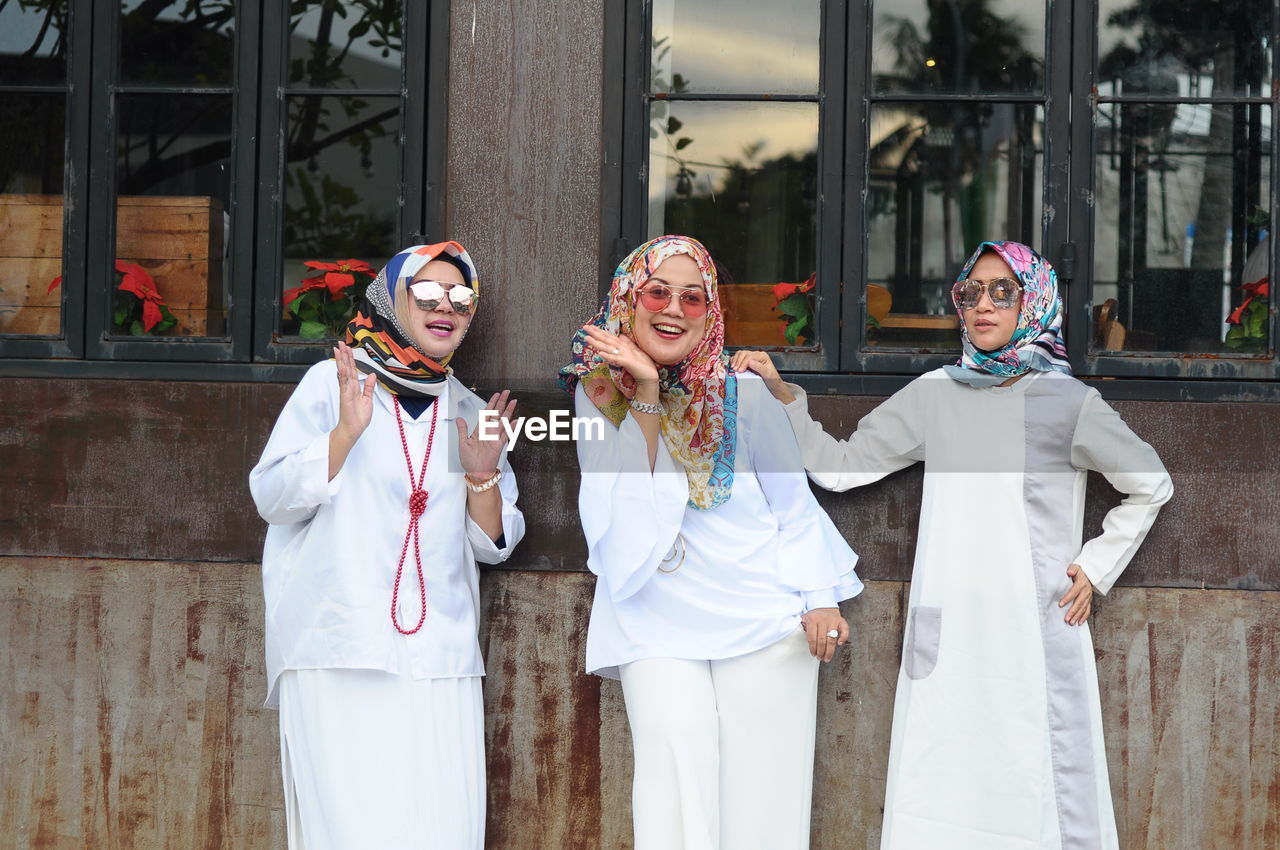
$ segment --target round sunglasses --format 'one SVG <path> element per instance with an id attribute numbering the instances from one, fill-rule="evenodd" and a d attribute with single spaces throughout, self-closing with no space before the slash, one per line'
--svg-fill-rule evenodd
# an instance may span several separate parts
<path id="1" fill-rule="evenodd" d="M 997 278 L 986 282 L 970 279 L 959 281 L 952 287 L 952 298 L 957 308 L 966 310 L 975 308 L 985 291 L 995 308 L 1010 309 L 1017 305 L 1022 291 L 1021 285 L 1015 280 L 1008 278 Z"/>
<path id="2" fill-rule="evenodd" d="M 648 282 L 636 290 L 636 295 L 639 302 L 646 310 L 657 313 L 666 309 L 678 290 L 679 304 L 685 316 L 695 318 L 705 315 L 709 306 L 705 293 L 700 289 L 675 288 L 662 283 Z"/>
<path id="3" fill-rule="evenodd" d="M 419 308 L 428 311 L 436 310 L 447 299 L 454 312 L 460 315 L 467 315 L 473 310 L 478 299 L 478 294 L 466 285 L 432 280 L 420 280 L 410 284 L 408 288 Z"/>

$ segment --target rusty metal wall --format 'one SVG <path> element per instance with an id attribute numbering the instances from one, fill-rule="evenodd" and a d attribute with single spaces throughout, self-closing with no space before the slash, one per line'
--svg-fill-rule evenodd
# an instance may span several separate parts
<path id="1" fill-rule="evenodd" d="M 6 846 L 30 848 L 280 848 L 284 846 L 275 713 L 261 708 L 264 680 L 259 573 L 256 565 L 0 557 L 0 638 L 6 647 L 0 696 L 1 832 Z M 1102 603 L 1093 621 L 1112 786 L 1123 848 L 1156 850 L 1257 849 L 1280 847 L 1280 593 L 1119 587 Z M 618 683 L 584 675 L 580 668 L 592 580 L 589 575 L 548 571 L 492 571 L 483 580 L 486 724 L 489 767 L 488 847 L 560 850 L 629 847 L 629 737 Z M 855 639 L 821 674 L 812 846 L 817 850 L 877 847 L 896 667 L 908 584 L 872 581 L 862 596 L 845 604 Z"/>

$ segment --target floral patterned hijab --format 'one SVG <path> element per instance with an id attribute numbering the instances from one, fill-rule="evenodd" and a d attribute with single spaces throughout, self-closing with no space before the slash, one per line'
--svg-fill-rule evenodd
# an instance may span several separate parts
<path id="1" fill-rule="evenodd" d="M 452 354 L 437 362 L 419 349 L 397 319 L 394 306 L 397 290 L 408 285 L 423 266 L 435 259 L 446 260 L 459 268 L 467 285 L 479 294 L 478 276 L 473 262 L 461 244 L 451 241 L 429 245 L 412 246 L 397 253 L 369 284 L 355 316 L 348 325 L 345 341 L 352 349 L 358 367 L 363 372 L 376 372 L 379 382 L 394 394 L 411 397 L 438 396 L 443 390 L 449 373 L 446 366 Z"/>
<path id="2" fill-rule="evenodd" d="M 984 252 L 993 251 L 1011 268 L 1023 288 L 1018 324 L 1009 342 L 999 350 L 988 352 L 977 349 L 969 339 L 961 308 L 956 307 L 961 319 L 962 355 L 957 364 L 943 367 L 952 378 L 978 387 L 992 386 L 1031 370 L 1054 371 L 1071 374 L 1062 327 L 1063 308 L 1057 285 L 1057 276 L 1051 265 L 1031 248 L 1018 242 L 981 242 L 957 276 L 957 282 L 967 279 L 973 267 Z"/>
<path id="3" fill-rule="evenodd" d="M 678 463 L 685 469 L 689 481 L 690 507 L 707 511 L 722 504 L 731 496 L 736 442 L 737 379 L 728 369 L 729 358 L 724 352 L 724 319 L 717 292 L 717 276 L 711 257 L 703 245 L 690 237 L 665 235 L 644 243 L 624 259 L 615 271 L 607 299 L 591 323 L 614 334 L 632 335 L 634 324 L 633 291 L 650 278 L 665 259 L 682 254 L 691 257 L 698 265 L 709 304 L 704 335 L 689 356 L 679 364 L 659 367 L 660 431 Z M 606 364 L 591 347 L 584 331 L 579 330 L 572 339 L 572 363 L 560 370 L 560 385 L 571 393 L 580 379 L 591 402 L 616 425 L 621 423 L 636 392 L 635 380 L 624 369 Z"/>

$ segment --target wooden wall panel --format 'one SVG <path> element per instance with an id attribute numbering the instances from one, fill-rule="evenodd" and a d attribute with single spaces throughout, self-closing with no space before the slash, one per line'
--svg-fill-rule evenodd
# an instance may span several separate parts
<path id="1" fill-rule="evenodd" d="M 601 88 L 603 0 L 564 2 L 512 0 L 502 3 L 471 2 L 452 6 L 450 49 L 447 236 L 462 241 L 477 262 L 484 284 L 477 319 L 454 364 L 470 380 L 505 386 L 550 386 L 556 369 L 568 361 L 570 337 L 596 311 L 600 253 Z"/>
<path id="2" fill-rule="evenodd" d="M 7 497 L 0 505 L 0 554 L 244 562 L 259 559 L 264 529 L 248 494 L 247 478 L 292 387 L 287 385 L 0 379 L 0 486 Z M 1280 491 L 1280 456 L 1270 448 L 1280 444 L 1280 405 L 1126 402 L 1115 405 L 1134 429 L 1158 450 L 1174 477 L 1176 492 L 1120 583 L 1126 585 L 1280 590 L 1280 502 L 1267 496 Z M 512 454 L 530 534 L 508 567 L 514 569 L 585 570 L 585 548 L 577 519 L 577 458 L 571 444 L 521 441 Z M 866 579 L 907 580 L 913 560 L 921 490 L 921 471 L 914 467 L 863 489 L 841 494 L 818 493 L 819 500 L 862 558 L 858 571 Z M 813 410 L 833 434 L 846 435 L 880 399 L 857 397 L 814 397 Z M 1085 533 L 1098 534 L 1105 511 L 1120 498 L 1099 476 L 1091 476 Z M 537 391 L 520 395 L 523 414 L 545 417 L 550 410 L 570 410 L 567 394 Z M 481 393 L 495 388 L 480 382 Z"/>

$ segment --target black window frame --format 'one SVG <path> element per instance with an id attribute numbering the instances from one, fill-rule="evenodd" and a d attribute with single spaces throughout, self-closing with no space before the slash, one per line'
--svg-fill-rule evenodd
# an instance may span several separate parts
<path id="1" fill-rule="evenodd" d="M 955 353 L 867 351 L 865 344 L 866 221 L 859 194 L 867 184 L 868 107 L 874 102 L 971 99 L 995 103 L 1043 103 L 1045 136 L 1043 190 L 1045 207 L 1053 204 L 1058 215 L 1042 217 L 1041 251 L 1058 269 L 1068 324 L 1068 349 L 1075 374 L 1097 386 L 1109 399 L 1280 402 L 1280 319 L 1272 294 L 1270 357 L 1209 356 L 1179 353 L 1095 354 L 1088 350 L 1091 333 L 1070 330 L 1092 328 L 1093 221 L 1091 202 L 1094 182 L 1092 118 L 1097 97 L 1092 91 L 1098 57 L 1098 0 L 1048 4 L 1045 23 L 1045 91 L 1034 96 L 979 93 L 973 95 L 871 94 L 872 0 L 823 0 L 820 163 L 824 188 L 837 186 L 836 240 L 826 238 L 834 222 L 820 219 L 819 269 L 839 268 L 838 281 L 818 279 L 820 301 L 834 297 L 839 318 L 834 335 L 822 321 L 820 346 L 839 352 L 838 362 L 824 367 L 803 360 L 793 349 L 776 357 L 780 369 L 788 371 L 813 392 L 882 395 L 895 391 L 921 373 L 956 360 Z M 606 292 L 615 263 L 645 237 L 650 0 L 623 0 L 605 5 L 600 293 Z M 1280 109 L 1280 90 L 1273 87 L 1269 97 L 1172 98 L 1178 102 L 1267 102 L 1272 107 L 1271 175 L 1272 222 L 1280 221 L 1280 140 L 1274 130 Z M 1272 238 L 1271 270 L 1280 269 L 1279 240 Z M 1273 79 L 1280 79 L 1280 49 L 1272 49 Z M 827 182 L 833 167 L 840 171 L 834 183 Z M 1131 100 L 1150 102 L 1160 99 L 1135 95 Z M 1280 41 L 1280 23 L 1273 32 L 1273 45 Z"/>
<path id="2" fill-rule="evenodd" d="M 280 341 L 282 197 L 266 176 L 283 174 L 282 91 L 288 68 L 289 0 L 236 0 L 235 51 L 231 86 L 204 87 L 122 85 L 119 81 L 119 3 L 68 0 L 67 81 L 58 85 L 0 85 L 0 92 L 64 93 L 66 108 L 61 336 L 0 335 L 0 375 L 15 377 L 97 377 L 228 380 L 293 380 L 328 350 L 328 340 Z M 116 205 L 115 95 L 144 94 L 230 94 L 233 98 L 230 256 L 227 336 L 220 338 L 161 337 L 136 339 L 108 335 L 113 276 L 106 273 L 114 260 Z M 443 231 L 449 23 L 449 0 L 403 0 L 405 49 L 398 88 L 385 93 L 400 96 L 402 118 L 396 133 L 404 163 L 404 194 L 397 239 L 429 238 Z M 341 96 L 341 88 L 315 93 Z M 410 50 L 409 45 L 426 45 L 426 50 Z M 261 61 L 274 53 L 280 62 Z"/>

